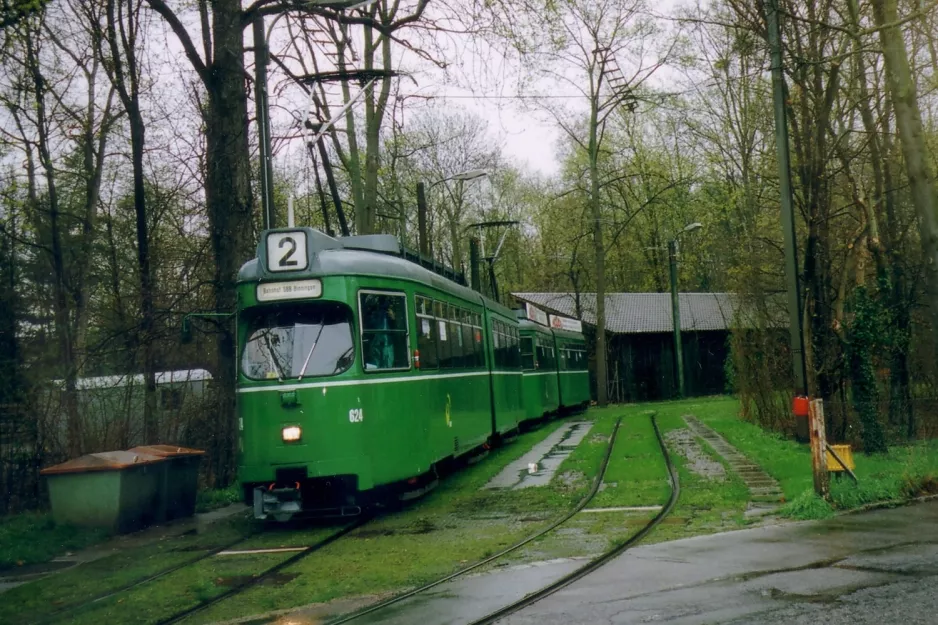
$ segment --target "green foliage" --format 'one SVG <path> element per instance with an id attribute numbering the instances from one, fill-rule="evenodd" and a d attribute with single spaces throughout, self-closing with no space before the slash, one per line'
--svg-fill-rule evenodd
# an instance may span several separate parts
<path id="1" fill-rule="evenodd" d="M 224 507 L 233 503 L 237 503 L 243 500 L 242 492 L 239 483 L 234 483 L 226 488 L 220 489 L 207 489 L 201 490 L 197 493 L 196 506 L 196 513 L 202 513 Z"/>
<path id="2" fill-rule="evenodd" d="M 878 413 L 879 393 L 876 377 L 874 360 L 876 351 L 884 344 L 884 337 L 889 335 L 890 317 L 888 312 L 881 304 L 870 296 L 865 286 L 858 286 L 853 294 L 854 317 L 849 329 L 849 339 L 847 354 L 852 381 L 852 390 L 854 403 L 860 418 L 863 446 L 866 453 L 884 453 L 888 449 Z M 884 291 L 888 289 L 888 282 L 885 286 Z"/>
<path id="3" fill-rule="evenodd" d="M 0 30 L 17 24 L 22 20 L 39 11 L 50 0 L 2 0 L 0 3 Z"/>

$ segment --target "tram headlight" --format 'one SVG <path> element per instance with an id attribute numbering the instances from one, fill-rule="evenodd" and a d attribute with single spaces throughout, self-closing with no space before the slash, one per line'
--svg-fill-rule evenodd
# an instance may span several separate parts
<path id="1" fill-rule="evenodd" d="M 290 426 L 282 428 L 282 440 L 285 442 L 291 442 L 300 441 L 302 432 L 300 426 Z"/>

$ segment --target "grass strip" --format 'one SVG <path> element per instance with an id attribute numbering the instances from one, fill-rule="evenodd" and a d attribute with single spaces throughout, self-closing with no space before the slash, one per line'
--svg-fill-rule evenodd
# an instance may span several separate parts
<path id="1" fill-rule="evenodd" d="M 216 556 L 139 587 L 128 593 L 114 596 L 70 618 L 68 622 L 77 625 L 100 625 L 104 623 L 119 623 L 129 625 L 141 625 L 153 623 L 205 601 L 225 592 L 233 585 L 244 583 L 256 574 L 276 565 L 293 554 L 289 553 L 255 554 L 239 556 Z M 265 583 L 274 584 L 283 583 L 285 576 L 276 575 Z"/>
<path id="2" fill-rule="evenodd" d="M 231 542 L 249 531 L 246 520 L 238 519 L 212 525 L 209 532 L 167 538 L 154 543 L 120 552 L 82 564 L 72 569 L 13 588 L 4 593 L 0 608 L 0 622 L 16 625 L 44 620 L 63 609 L 147 578 L 159 572 L 194 559 L 205 552 Z M 67 612 L 61 615 L 62 620 L 69 616 Z"/>
<path id="3" fill-rule="evenodd" d="M 590 504 L 589 508 L 660 505 L 666 501 L 670 492 L 665 461 L 661 453 L 647 409 L 642 406 L 637 406 L 626 409 L 617 439 L 604 480 L 604 486 Z"/>
<path id="4" fill-rule="evenodd" d="M 932 440 L 903 445 L 893 445 L 888 453 L 872 455 L 854 454 L 858 485 L 847 479 L 832 479 L 830 503 L 814 495 L 810 450 L 808 446 L 761 429 L 758 425 L 743 421 L 739 416 L 739 402 L 731 398 L 723 398 L 701 404 L 693 413 L 702 421 L 718 432 L 732 445 L 763 468 L 779 482 L 788 503 L 779 510 L 780 515 L 797 519 L 817 519 L 832 516 L 836 510 L 848 510 L 879 502 L 901 502 L 922 494 L 938 492 L 938 441 Z"/>

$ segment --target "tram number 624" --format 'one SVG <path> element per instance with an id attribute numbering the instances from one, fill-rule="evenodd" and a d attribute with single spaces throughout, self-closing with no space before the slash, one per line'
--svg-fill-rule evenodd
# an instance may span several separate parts
<path id="1" fill-rule="evenodd" d="M 358 423 L 363 421 L 363 409 L 351 409 L 349 412 L 349 421 L 352 423 Z"/>

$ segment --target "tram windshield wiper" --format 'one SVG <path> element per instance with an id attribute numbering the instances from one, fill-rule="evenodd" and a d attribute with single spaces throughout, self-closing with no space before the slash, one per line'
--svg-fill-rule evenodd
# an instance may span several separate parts
<path id="1" fill-rule="evenodd" d="M 309 352 L 299 373 L 298 381 L 302 379 L 306 371 L 312 355 L 318 343 L 324 329 L 325 325 L 325 320 L 323 320 L 323 323 L 319 325 L 319 330 L 312 344 Z"/>

